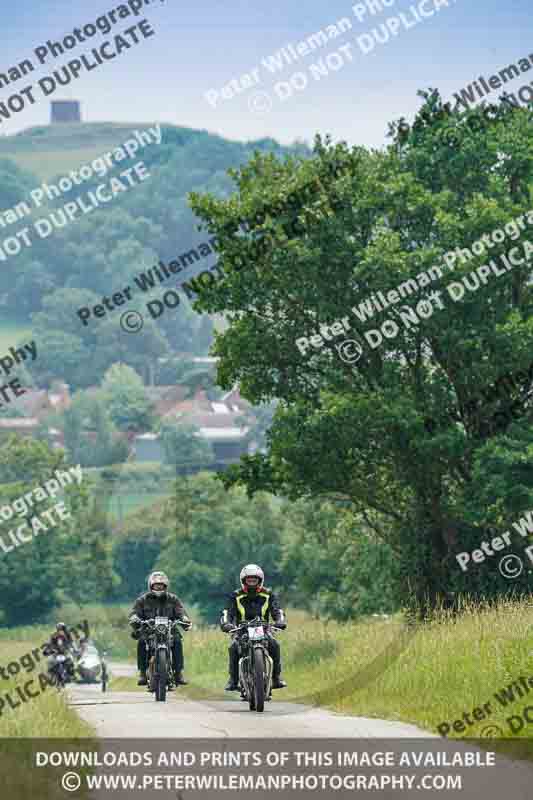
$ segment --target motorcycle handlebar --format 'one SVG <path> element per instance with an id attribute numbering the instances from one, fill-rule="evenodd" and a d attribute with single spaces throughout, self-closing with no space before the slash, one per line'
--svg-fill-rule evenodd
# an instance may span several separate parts
<path id="1" fill-rule="evenodd" d="M 171 620 L 172 625 L 180 625 L 186 628 L 192 627 L 192 622 L 177 619 L 175 620 Z M 141 627 L 148 627 L 150 628 L 155 627 L 155 619 L 151 619 L 147 620 L 141 620 Z"/>
<path id="2" fill-rule="evenodd" d="M 239 625 L 226 632 L 229 634 L 234 634 L 245 629 L 249 627 L 255 627 L 251 622 L 246 622 Z M 285 630 L 285 627 L 280 627 L 274 624 L 268 624 L 262 623 L 262 626 L 267 630 L 273 630 L 278 631 Z"/>

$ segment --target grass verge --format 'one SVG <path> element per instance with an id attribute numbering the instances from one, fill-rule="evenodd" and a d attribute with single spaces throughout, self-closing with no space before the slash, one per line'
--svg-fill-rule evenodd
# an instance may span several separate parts
<path id="1" fill-rule="evenodd" d="M 68 706 L 66 694 L 39 680 L 38 673 L 46 674 L 46 657 L 36 660 L 32 670 L 34 655 L 31 661 L 25 660 L 26 667 L 21 667 L 18 673 L 5 679 L 0 677 L 0 744 L 3 781 L 5 796 L 23 800 L 37 798 L 57 797 L 59 779 L 62 771 L 57 768 L 46 767 L 38 769 L 34 766 L 34 750 L 38 748 L 37 740 L 41 737 L 47 739 L 59 737 L 70 742 L 69 749 L 75 749 L 84 747 L 90 737 L 94 737 L 94 731 Z M 45 637 L 40 637 L 34 633 L 34 638 L 21 641 L 3 639 L 0 649 L 0 664 L 3 668 L 15 663 L 43 643 Z"/>
<path id="2" fill-rule="evenodd" d="M 400 618 L 371 619 L 343 624 L 316 620 L 301 611 L 289 611 L 289 628 L 279 636 L 283 655 L 284 675 L 290 686 L 283 693 L 283 699 L 324 706 L 341 713 L 412 723 L 437 735 L 439 724 L 448 723 L 448 738 L 475 738 L 489 735 L 486 729 L 493 725 L 494 735 L 523 740 L 533 739 L 533 725 L 523 717 L 524 708 L 533 702 L 528 693 L 533 687 L 533 598 L 519 602 L 502 601 L 490 607 L 465 605 L 459 617 L 440 612 L 408 638 L 402 638 L 403 625 Z M 227 638 L 216 628 L 196 627 L 185 639 L 186 673 L 191 684 L 179 692 L 193 699 L 215 699 L 224 697 L 223 687 L 227 676 Z M 135 642 L 131 639 L 126 621 L 127 606 L 75 608 L 66 605 L 60 613 L 71 624 L 89 618 L 92 633 L 98 644 L 107 650 L 109 657 L 134 662 Z M 18 642 L 9 642 L 9 652 L 20 652 L 27 642 L 40 643 L 50 628 L 33 628 L 16 630 Z M 36 729 L 32 718 L 32 735 L 46 735 L 55 728 L 49 717 L 71 712 L 55 705 L 53 711 L 44 706 Z M 7 735 L 23 735 L 29 724 L 24 709 L 18 709 L 17 722 L 8 723 L 0 717 L 0 735 L 6 735 L 1 726 L 12 725 Z M 137 690 L 135 678 L 113 678 L 110 690 Z M 502 690 L 519 681 L 522 676 L 527 686 L 521 690 L 502 696 Z M 488 703 L 491 711 L 476 721 L 471 713 Z M 43 693 L 47 703 L 60 703 L 62 699 Z M 0 642 L 14 632 L 2 631 Z M 68 728 L 60 733 L 68 736 L 75 728 Z M 462 720 L 462 726 L 453 727 L 455 720 Z M 515 716 L 514 725 L 515 731 L 508 721 Z"/>
<path id="3" fill-rule="evenodd" d="M 409 638 L 403 638 L 400 618 L 370 620 L 346 624 L 317 622 L 301 612 L 290 612 L 288 630 L 279 637 L 284 661 L 284 675 L 290 686 L 283 693 L 283 699 L 324 706 L 341 713 L 412 723 L 438 735 L 438 726 L 445 722 L 449 725 L 448 738 L 479 738 L 491 735 L 487 731 L 492 725 L 492 736 L 524 740 L 525 753 L 530 753 L 533 725 L 523 718 L 523 707 L 533 703 L 533 690 L 529 700 L 526 688 L 521 696 L 516 690 L 504 705 L 495 697 L 521 677 L 530 678 L 533 689 L 533 604 L 532 600 L 520 602 L 502 601 L 491 607 L 465 605 L 460 616 L 439 613 Z M 227 638 L 215 629 L 199 629 L 188 635 L 185 641 L 186 673 L 192 684 L 179 692 L 193 699 L 222 698 L 227 668 Z M 478 721 L 472 717 L 472 711 L 488 703 L 491 711 Z M 136 689 L 136 680 L 121 679 L 115 688 Z M 513 730 L 508 720 L 512 715 L 525 723 L 519 730 Z M 462 720 L 463 730 L 453 727 L 455 720 Z M 375 658 L 382 651 L 388 654 L 386 659 Z M 472 724 L 463 718 L 466 712 Z"/>

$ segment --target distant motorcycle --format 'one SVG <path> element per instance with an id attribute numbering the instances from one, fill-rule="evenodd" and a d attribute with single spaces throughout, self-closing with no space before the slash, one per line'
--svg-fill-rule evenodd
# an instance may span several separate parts
<path id="1" fill-rule="evenodd" d="M 49 653 L 48 670 L 54 684 L 58 689 L 62 689 L 72 680 L 73 666 L 71 656 L 54 652 Z"/>
<path id="2" fill-rule="evenodd" d="M 109 678 L 108 674 L 107 665 L 105 661 L 105 652 L 101 655 L 92 641 L 87 641 L 82 644 L 79 652 L 76 666 L 76 670 L 80 682 L 87 683 L 100 683 L 104 693 L 106 691 Z"/>
<path id="3" fill-rule="evenodd" d="M 259 617 L 251 621 L 247 621 L 232 629 L 229 633 L 235 635 L 239 641 L 241 656 L 239 660 L 239 681 L 242 698 L 248 701 L 250 710 L 263 713 L 265 700 L 270 700 L 272 687 L 273 662 L 268 650 L 268 634 L 276 630 L 275 626 L 267 625 Z"/>
<path id="4" fill-rule="evenodd" d="M 174 676 L 172 665 L 172 650 L 175 636 L 181 636 L 178 626 L 189 628 L 189 623 L 184 623 L 179 620 L 171 620 L 167 617 L 156 617 L 155 620 L 142 621 L 141 630 L 148 652 L 148 663 L 147 674 L 149 691 L 154 693 L 156 701 L 165 702 L 167 689 L 175 687 Z"/>

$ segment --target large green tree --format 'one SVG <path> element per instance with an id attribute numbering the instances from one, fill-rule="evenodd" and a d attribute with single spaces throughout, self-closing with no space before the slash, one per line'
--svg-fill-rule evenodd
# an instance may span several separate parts
<path id="1" fill-rule="evenodd" d="M 398 610 L 398 567 L 391 547 L 378 540 L 361 519 L 354 520 L 349 510 L 329 502 L 300 500 L 295 503 L 286 502 L 283 507 L 284 523 L 283 533 L 284 553 L 282 565 L 285 583 L 290 586 L 291 593 L 303 606 L 319 615 L 345 620 L 376 613 L 390 613 Z"/>
<path id="2" fill-rule="evenodd" d="M 400 564 L 402 599 L 419 608 L 426 603 L 454 603 L 459 591 L 480 595 L 530 590 L 526 573 L 511 585 L 499 575 L 496 564 L 483 564 L 465 574 L 458 569 L 454 554 L 477 547 L 491 526 L 500 531 L 533 502 L 533 438 L 529 416 L 531 401 L 514 394 L 523 416 L 489 432 L 468 400 L 477 388 L 488 386 L 504 373 L 529 365 L 533 348 L 531 260 L 455 303 L 445 297 L 444 308 L 410 326 L 402 322 L 399 304 L 387 308 L 387 317 L 398 324 L 398 334 L 372 349 L 363 335 L 385 319 L 361 321 L 350 310 L 380 290 L 385 293 L 442 261 L 447 251 L 464 248 L 530 210 L 533 163 L 533 112 L 507 103 L 463 113 L 444 106 L 437 91 L 429 91 L 410 131 L 401 122 L 391 125 L 392 144 L 380 152 L 316 139 L 313 159 L 308 162 L 257 155 L 244 169 L 231 171 L 238 192 L 228 201 L 192 194 L 192 208 L 219 240 L 219 263 L 226 277 L 201 291 L 197 309 L 228 313 L 232 325 L 215 341 L 214 354 L 220 356 L 219 383 L 228 389 L 238 380 L 243 395 L 255 403 L 280 399 L 266 454 L 245 458 L 242 466 L 223 477 L 227 485 L 242 481 L 250 492 L 265 488 L 289 496 L 327 496 L 346 500 L 372 531 L 391 546 Z M 458 257 L 453 272 L 437 284 L 420 284 L 401 306 L 414 309 L 435 290 L 460 279 L 516 244 L 507 239 L 463 263 Z M 300 353 L 294 341 L 348 316 L 351 333 Z M 422 422 L 436 410 L 458 414 L 460 421 L 430 437 Z M 363 344 L 360 360 L 350 364 L 340 359 L 335 346 L 347 337 Z"/>
<path id="3" fill-rule="evenodd" d="M 129 449 L 127 443 L 118 438 L 116 429 L 111 420 L 102 397 L 80 392 L 74 396 L 70 407 L 58 416 L 57 424 L 62 428 L 67 452 L 71 461 L 89 467 L 99 467 L 123 462 L 127 457 Z"/>
<path id="4" fill-rule="evenodd" d="M 209 442 L 199 436 L 199 430 L 196 426 L 183 423 L 177 421 L 164 421 L 160 428 L 165 460 L 166 463 L 175 467 L 177 472 L 195 472 L 212 462 L 214 458 L 213 450 Z"/>
<path id="5" fill-rule="evenodd" d="M 101 395 L 106 403 L 111 419 L 120 431 L 146 431 L 151 429 L 155 422 L 155 409 L 138 374 L 130 367 L 121 363 L 116 363 L 109 368 L 103 378 Z"/>

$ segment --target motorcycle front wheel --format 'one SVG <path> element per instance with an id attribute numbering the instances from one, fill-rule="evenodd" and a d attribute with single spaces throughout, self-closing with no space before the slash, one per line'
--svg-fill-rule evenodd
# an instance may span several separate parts
<path id="1" fill-rule="evenodd" d="M 61 671 L 57 671 L 54 675 L 55 685 L 58 690 L 61 690 L 65 688 L 67 682 L 66 679 L 65 675 Z"/>
<path id="2" fill-rule="evenodd" d="M 159 650 L 156 656 L 155 692 L 156 701 L 164 702 L 166 700 L 167 682 L 167 654 L 165 650 Z"/>
<path id="3" fill-rule="evenodd" d="M 248 696 L 249 710 L 254 711 L 256 707 L 255 702 L 255 695 L 252 687 L 252 690 L 249 689 L 248 692 L 249 692 Z"/>
<path id="4" fill-rule="evenodd" d="M 254 653 L 254 680 L 255 710 L 258 712 L 264 712 L 265 692 L 265 682 L 264 677 L 265 671 L 264 656 L 263 649 L 257 648 Z"/>

